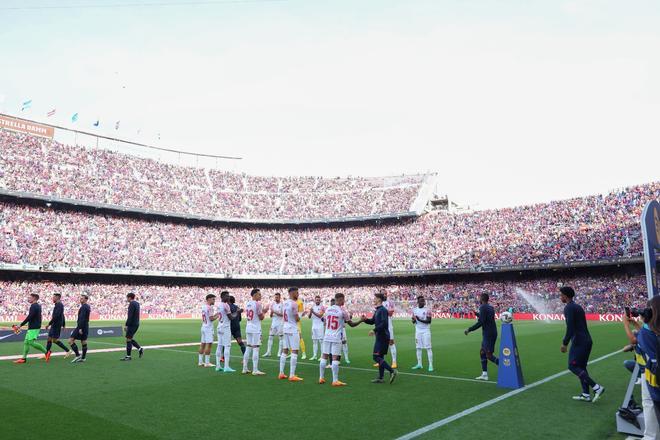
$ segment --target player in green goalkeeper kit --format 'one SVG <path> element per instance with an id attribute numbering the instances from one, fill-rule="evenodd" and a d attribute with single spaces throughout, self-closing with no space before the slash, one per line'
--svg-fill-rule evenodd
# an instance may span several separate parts
<path id="1" fill-rule="evenodd" d="M 23 322 L 18 325 L 18 329 L 28 323 L 28 328 L 24 342 L 23 357 L 13 362 L 16 364 L 25 364 L 27 361 L 27 355 L 31 347 L 46 354 L 46 348 L 37 342 L 41 328 L 42 322 L 42 311 L 41 307 L 38 303 L 39 295 L 35 294 L 30 294 L 28 301 L 31 304 L 28 315 Z"/>

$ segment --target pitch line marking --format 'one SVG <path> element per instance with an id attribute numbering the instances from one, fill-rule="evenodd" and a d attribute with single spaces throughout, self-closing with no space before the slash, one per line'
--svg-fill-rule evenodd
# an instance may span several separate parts
<path id="1" fill-rule="evenodd" d="M 182 343 L 178 344 L 172 344 L 158 345 L 144 346 L 141 348 L 148 349 L 163 349 L 171 347 L 184 347 L 188 346 L 199 345 L 199 343 Z M 126 348 L 109 348 L 105 349 L 91 349 L 86 353 L 104 353 L 124 351 Z M 22 355 L 11 355 L 7 356 L 0 356 L 0 361 L 5 360 L 15 360 L 19 359 L 23 357 Z M 40 353 L 38 354 L 32 354 L 28 355 L 28 359 L 38 359 L 44 357 L 44 355 Z M 63 351 L 56 352 L 52 352 L 51 356 L 63 356 L 67 353 Z M 114 344 L 104 343 L 111 345 L 120 345 L 118 344 Z"/>
<path id="2" fill-rule="evenodd" d="M 509 398 L 565 375 L 571 372 L 568 370 L 564 370 L 523 387 L 509 392 L 450 416 L 423 427 L 399 437 L 394 440 L 410 440 L 464 417 Z M 623 350 L 617 350 L 617 351 L 607 354 L 589 362 L 588 365 L 596 363 L 618 354 Z"/>
<path id="3" fill-rule="evenodd" d="M 398 374 L 402 375 L 420 377 L 439 379 L 470 382 L 479 383 L 486 383 L 495 384 L 495 381 L 486 381 L 460 377 L 436 375 L 429 375 L 414 373 L 403 372 L 399 371 Z M 188 354 L 194 354 L 197 352 L 170 349 L 170 347 L 198 346 L 200 343 L 187 343 L 185 344 L 174 344 L 158 346 L 145 346 L 144 349 L 156 349 L 160 351 L 164 351 Z M 349 366 L 341 366 L 342 369 L 346 369 L 358 371 L 373 372 L 375 373 L 378 370 L 365 368 Z M 119 347 L 123 347 L 123 344 L 96 341 L 93 343 L 98 344 L 111 345 Z M 101 352 L 123 351 L 125 348 L 117 349 L 105 349 L 105 351 L 95 351 L 89 350 L 88 353 Z M 298 365 L 314 366 L 318 367 L 318 363 L 304 362 L 298 362 Z M 264 358 L 260 356 L 260 361 L 275 362 L 279 362 L 279 359 Z M 243 359 L 243 356 L 232 356 L 232 358 Z M 5 360 L 7 359 L 0 358 L 0 360 Z M 32 356 L 40 356 L 38 355 L 29 355 Z M 14 358 L 20 357 L 19 355 Z"/>

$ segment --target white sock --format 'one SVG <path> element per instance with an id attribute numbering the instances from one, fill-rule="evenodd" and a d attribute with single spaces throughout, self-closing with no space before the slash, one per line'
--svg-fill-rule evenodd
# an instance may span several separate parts
<path id="1" fill-rule="evenodd" d="M 339 365 L 339 361 L 337 360 L 333 360 L 331 366 L 332 373 L 333 377 L 333 382 L 337 382 L 338 381 Z"/>
<path id="2" fill-rule="evenodd" d="M 429 361 L 429 367 L 433 367 L 433 353 L 432 349 L 427 349 L 428 363 Z"/>
<path id="3" fill-rule="evenodd" d="M 281 337 L 278 337 L 278 356 L 281 356 L 282 352 L 282 342 Z"/>
<path id="4" fill-rule="evenodd" d="M 319 365 L 319 369 L 320 379 L 324 379 L 325 371 L 327 364 L 327 360 L 323 358 L 322 358 Z"/>
<path id="5" fill-rule="evenodd" d="M 417 365 L 422 365 L 422 349 L 416 349 Z"/>
<path id="6" fill-rule="evenodd" d="M 198 362 L 199 364 L 203 364 L 203 360 L 204 356 L 203 354 L 198 354 Z"/>
<path id="7" fill-rule="evenodd" d="M 488 376 L 488 372 L 487 371 L 483 371 L 482 374 L 482 376 Z"/>
<path id="8" fill-rule="evenodd" d="M 312 341 L 313 349 L 313 357 L 317 357 L 318 352 L 317 341 L 318 340 L 314 340 Z"/>
<path id="9" fill-rule="evenodd" d="M 218 345 L 216 349 L 215 355 L 216 357 L 216 365 L 219 366 L 221 362 L 219 361 L 221 361 L 223 349 L 222 345 Z"/>
<path id="10" fill-rule="evenodd" d="M 392 359 L 392 363 L 395 364 L 397 363 L 397 353 L 396 344 L 395 346 L 394 344 L 390 346 L 390 350 Z"/>
<path id="11" fill-rule="evenodd" d="M 295 376 L 295 372 L 297 364 L 298 356 L 298 354 L 296 353 L 292 353 L 290 363 L 290 377 L 291 377 Z"/>
<path id="12" fill-rule="evenodd" d="M 346 362 L 350 361 L 349 360 L 348 353 L 348 347 L 347 343 L 342 345 L 343 354 Z"/>
<path id="13" fill-rule="evenodd" d="M 245 352 L 243 356 L 242 367 L 243 365 L 243 371 L 247 371 L 248 367 L 248 362 L 252 354 L 252 347 L 248 346 L 247 345 Z"/>
<path id="14" fill-rule="evenodd" d="M 224 347 L 224 368 L 229 368 L 230 360 L 231 345 L 230 347 L 229 345 Z"/>
<path id="15" fill-rule="evenodd" d="M 267 350 L 266 353 L 269 354 L 271 353 L 271 351 L 273 343 L 273 336 L 269 334 L 267 346 Z"/>
<path id="16" fill-rule="evenodd" d="M 259 347 L 254 347 L 256 348 L 253 348 L 252 360 L 253 368 L 253 372 L 260 371 L 258 370 L 259 356 Z"/>
<path id="17" fill-rule="evenodd" d="M 210 355 L 205 355 L 205 362 L 206 364 L 210 363 Z"/>
<path id="18" fill-rule="evenodd" d="M 592 386 L 593 391 L 597 391 L 602 387 L 598 384 L 595 384 L 593 388 Z"/>
<path id="19" fill-rule="evenodd" d="M 286 363 L 286 355 L 283 353 L 281 353 L 280 356 L 280 374 L 284 374 L 284 371 Z"/>

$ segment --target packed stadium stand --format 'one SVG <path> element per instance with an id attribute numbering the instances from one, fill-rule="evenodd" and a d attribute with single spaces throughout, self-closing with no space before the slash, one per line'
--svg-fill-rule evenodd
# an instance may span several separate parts
<path id="1" fill-rule="evenodd" d="M 464 313 L 473 309 L 476 296 L 483 291 L 493 294 L 496 307 L 528 311 L 531 305 L 520 292 L 527 292 L 549 311 L 558 311 L 559 304 L 552 295 L 560 283 L 573 283 L 584 296 L 586 309 L 597 314 L 614 310 L 619 303 L 639 304 L 646 294 L 640 270 L 642 249 L 638 216 L 647 200 L 660 199 L 660 181 L 631 187 L 604 194 L 513 208 L 467 212 L 433 211 L 388 221 L 368 220 L 336 224 L 282 224 L 279 220 L 355 217 L 409 212 L 421 196 L 425 175 L 375 179 L 348 178 L 342 179 L 256 177 L 210 169 L 173 165 L 107 150 L 68 145 L 30 135 L 0 130 L 0 222 L 0 316 L 13 316 L 25 310 L 21 297 L 34 290 L 46 293 L 59 290 L 69 297 L 86 290 L 92 295 L 95 311 L 103 317 L 114 316 L 124 306 L 117 299 L 128 290 L 137 289 L 146 312 L 155 316 L 191 315 L 206 291 L 222 288 L 222 279 L 245 280 L 235 293 L 243 300 L 248 288 L 273 278 L 304 286 L 310 279 L 325 279 L 327 284 L 307 290 L 328 295 L 337 288 L 332 279 L 347 277 L 354 284 L 340 288 L 349 294 L 349 302 L 356 311 L 370 308 L 369 296 L 376 289 L 389 290 L 403 314 L 415 294 L 427 294 L 437 313 Z M 182 214 L 197 213 L 219 218 L 260 219 L 262 224 L 218 223 L 81 206 L 80 201 Z M 611 270 L 594 275 L 576 272 L 552 274 L 546 270 L 607 265 Z M 495 280 L 471 275 L 500 271 L 526 272 L 526 279 Z M 15 192 L 60 198 L 55 203 L 11 194 Z M 48 273 L 75 273 L 76 278 L 52 281 Z M 462 274 L 460 279 L 442 279 L 443 271 Z M 619 269 L 622 264 L 636 267 L 638 272 Z M 186 283 L 172 284 L 173 276 L 184 278 Z M 123 276 L 143 276 L 139 283 Z M 526 271 L 545 269 L 530 276 Z M 220 280 L 210 287 L 208 279 Z M 22 271 L 33 275 L 16 277 Z M 373 277 L 388 278 L 374 283 Z"/>

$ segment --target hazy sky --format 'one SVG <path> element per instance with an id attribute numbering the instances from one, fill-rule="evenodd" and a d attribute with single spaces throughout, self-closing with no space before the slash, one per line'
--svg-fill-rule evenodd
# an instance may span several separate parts
<path id="1" fill-rule="evenodd" d="M 1 0 L 0 5 L 0 111 L 21 115 L 20 102 L 32 98 L 34 107 L 21 116 L 44 121 L 47 110 L 58 109 L 52 122 L 69 126 L 72 113 L 81 114 L 75 126 L 88 131 L 97 116 L 101 121 L 100 133 L 199 152 L 244 156 L 239 169 L 259 175 L 378 175 L 438 171 L 442 190 L 461 201 L 483 207 L 510 205 L 599 192 L 616 187 L 660 179 L 660 1 L 610 0 L 539 1 L 473 0 L 288 0 L 154 6 L 89 7 L 96 5 L 127 5 L 140 0 Z M 116 120 L 122 120 L 119 132 L 113 129 Z"/>

